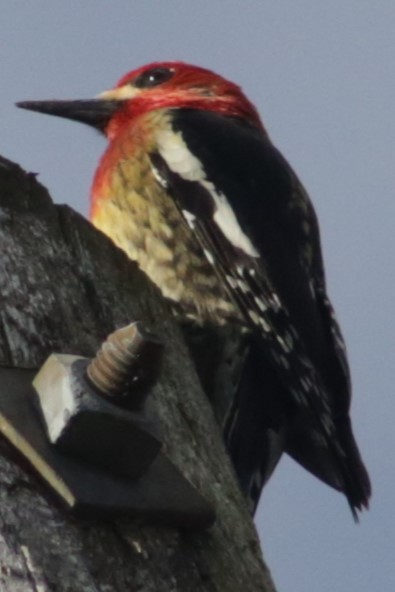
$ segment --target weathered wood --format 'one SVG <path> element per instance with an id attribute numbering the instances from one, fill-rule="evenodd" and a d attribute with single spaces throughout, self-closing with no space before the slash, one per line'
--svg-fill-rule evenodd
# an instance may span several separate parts
<path id="1" fill-rule="evenodd" d="M 68 514 L 42 484 L 15 456 L 7 443 L 0 440 L 0 589 L 6 592 L 28 591 L 87 592 L 139 591 L 148 592 L 258 592 L 274 590 L 269 574 L 262 562 L 257 535 L 235 482 L 210 408 L 202 393 L 179 331 L 157 291 L 127 258 L 83 218 L 65 206 L 54 206 L 45 189 L 37 183 L 33 175 L 25 173 L 16 165 L 0 157 L 0 366 L 38 367 L 52 351 L 91 356 L 108 333 L 132 320 L 144 320 L 165 339 L 167 345 L 163 373 L 153 395 L 164 429 L 166 450 L 171 459 L 214 506 L 218 517 L 215 525 L 207 532 L 185 532 L 148 526 L 135 520 L 82 520 Z"/>

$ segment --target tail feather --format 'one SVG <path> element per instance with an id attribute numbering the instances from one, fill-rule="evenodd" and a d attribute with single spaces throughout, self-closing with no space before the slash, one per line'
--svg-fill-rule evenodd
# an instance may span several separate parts
<path id="1" fill-rule="evenodd" d="M 371 490 L 370 481 L 354 438 L 347 408 L 337 409 L 332 421 L 334 431 L 331 436 L 321 423 L 321 418 L 314 406 L 296 406 L 265 354 L 264 345 L 258 336 L 242 334 L 237 328 L 225 327 L 200 328 L 185 322 L 183 328 L 205 391 L 211 401 L 219 424 L 223 427 L 224 439 L 242 490 L 246 496 L 252 513 L 254 513 L 264 486 L 272 474 L 283 453 L 287 452 L 290 456 L 315 476 L 333 488 L 345 494 L 355 521 L 359 512 L 368 507 Z"/>
<path id="2" fill-rule="evenodd" d="M 344 454 L 339 454 L 338 448 L 334 449 L 327 440 L 317 430 L 317 426 L 308 426 L 309 420 L 305 417 L 299 417 L 293 421 L 289 429 L 286 447 L 286 452 L 300 464 L 319 479 L 335 489 L 344 493 L 348 501 L 354 519 L 358 522 L 358 512 L 368 508 L 371 494 L 371 486 L 369 477 L 360 455 L 352 430 L 350 418 L 346 416 L 339 420 L 335 420 L 336 438 Z"/>

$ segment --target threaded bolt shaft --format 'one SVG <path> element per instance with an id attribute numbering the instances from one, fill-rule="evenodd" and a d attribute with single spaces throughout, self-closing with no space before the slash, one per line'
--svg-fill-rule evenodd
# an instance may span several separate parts
<path id="1" fill-rule="evenodd" d="M 141 322 L 135 322 L 117 330 L 108 336 L 96 355 L 89 364 L 86 371 L 88 379 L 99 393 L 107 398 L 116 399 L 117 403 L 121 403 L 131 408 L 136 408 L 140 407 L 149 391 L 159 376 L 163 354 L 163 344 L 156 336 L 142 326 Z"/>

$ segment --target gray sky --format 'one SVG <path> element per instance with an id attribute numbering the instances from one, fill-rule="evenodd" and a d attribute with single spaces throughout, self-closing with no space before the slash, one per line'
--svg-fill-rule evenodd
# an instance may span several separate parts
<path id="1" fill-rule="evenodd" d="M 179 59 L 206 66 L 239 83 L 256 104 L 272 138 L 297 171 L 314 201 L 320 220 L 329 289 L 347 341 L 353 377 L 354 393 L 352 413 L 356 435 L 373 481 L 372 511 L 363 515 L 359 526 L 354 525 L 343 497 L 327 488 L 290 460 L 284 459 L 266 489 L 256 520 L 265 555 L 280 592 L 395 591 L 394 429 L 395 415 L 393 384 L 395 339 L 394 302 L 395 206 L 394 141 L 395 81 L 395 4 L 393 0 L 357 0 L 322 2 L 315 0 L 244 0 L 154 1 L 106 0 L 21 0 L 3 4 L 0 25 L 0 153 L 39 174 L 56 202 L 67 203 L 86 215 L 90 183 L 96 163 L 105 145 L 104 140 L 84 126 L 15 109 L 12 103 L 23 99 L 88 98 L 113 85 L 127 71 L 152 60 Z"/>

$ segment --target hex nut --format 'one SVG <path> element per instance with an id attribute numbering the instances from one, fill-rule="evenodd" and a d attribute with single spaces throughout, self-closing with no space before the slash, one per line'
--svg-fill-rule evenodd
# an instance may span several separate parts
<path id="1" fill-rule="evenodd" d="M 97 394 L 85 378 L 86 368 L 90 360 L 79 356 L 53 353 L 46 361 L 34 379 L 33 386 L 37 394 L 49 440 L 59 450 L 118 475 L 131 478 L 136 478 L 143 475 L 158 455 L 162 445 L 160 438 L 158 423 L 146 408 L 138 412 L 132 412 L 119 407 Z"/>

